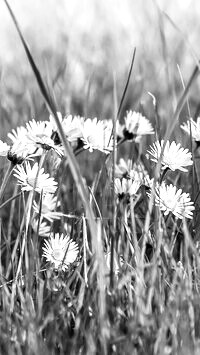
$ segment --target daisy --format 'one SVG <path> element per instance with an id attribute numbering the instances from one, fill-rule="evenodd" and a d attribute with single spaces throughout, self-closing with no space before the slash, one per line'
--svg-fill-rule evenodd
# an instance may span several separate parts
<path id="1" fill-rule="evenodd" d="M 42 167 L 38 172 L 38 163 L 35 163 L 32 168 L 29 162 L 25 162 L 25 167 L 23 166 L 17 166 L 14 170 L 14 175 L 18 180 L 18 184 L 22 186 L 22 191 L 30 191 L 34 189 L 36 191 L 40 193 L 43 192 L 44 194 L 47 193 L 55 193 L 55 192 L 57 188 L 57 183 L 51 176 L 50 178 L 48 173 L 44 173 L 44 169 Z"/>
<path id="2" fill-rule="evenodd" d="M 52 133 L 52 127 L 49 123 L 49 121 L 37 121 L 34 119 L 32 119 L 32 120 L 26 123 L 26 128 L 28 137 L 30 135 L 41 137 L 45 136 L 50 138 Z"/>
<path id="3" fill-rule="evenodd" d="M 137 192 L 141 185 L 141 181 L 139 179 L 137 180 L 122 178 L 123 179 L 115 178 L 114 185 L 115 193 L 117 194 L 119 198 L 122 198 L 126 196 L 126 195 L 130 195 L 131 196 L 136 195 Z"/>
<path id="4" fill-rule="evenodd" d="M 24 141 L 25 138 L 26 140 L 27 134 L 27 130 L 24 126 L 20 126 L 19 128 L 18 126 L 16 130 L 12 129 L 12 131 L 7 135 L 10 140 L 13 142 L 11 143 L 20 142 Z"/>
<path id="5" fill-rule="evenodd" d="M 83 124 L 84 118 L 79 116 L 75 116 L 69 115 L 63 118 L 60 112 L 57 112 L 58 117 L 62 125 L 63 130 L 69 142 L 75 142 L 79 138 L 82 136 L 81 125 Z M 54 140 L 56 138 L 59 143 L 60 140 L 59 135 L 57 131 L 57 127 L 55 123 L 54 119 L 51 114 L 49 118 L 52 126 Z"/>
<path id="6" fill-rule="evenodd" d="M 124 140 L 124 136 L 123 132 L 124 130 L 124 125 L 121 125 L 119 122 L 119 120 L 116 120 L 116 123 L 115 123 L 117 143 L 122 140 Z M 113 120 L 111 119 L 103 119 L 102 121 L 107 130 L 111 131 L 110 132 L 110 136 L 112 134 L 113 136 Z M 111 138 L 113 139 L 112 135 Z"/>
<path id="7" fill-rule="evenodd" d="M 55 144 L 54 140 L 51 138 L 53 133 L 52 126 L 49 121 L 39 121 L 37 122 L 33 119 L 34 120 L 30 121 L 26 124 L 27 130 L 27 137 L 31 144 L 35 145 L 35 149 L 40 148 L 42 148 L 41 153 L 42 153 L 43 149 L 47 151 L 52 149 L 55 150 L 58 155 L 62 156 L 63 154 L 63 149 L 61 145 Z"/>
<path id="8" fill-rule="evenodd" d="M 34 146 L 30 144 L 29 143 L 26 139 L 22 140 L 16 140 L 10 148 L 7 155 L 8 160 L 10 160 L 14 165 L 19 164 L 20 164 L 26 159 L 30 159 L 30 160 L 35 156 L 37 156 L 36 150 Z"/>
<path id="9" fill-rule="evenodd" d="M 35 146 L 30 141 L 27 136 L 27 130 L 25 127 L 21 126 L 16 128 L 16 130 L 12 129 L 12 130 L 9 134 L 8 132 L 8 137 L 11 141 L 12 142 L 10 148 L 8 152 L 7 157 L 14 165 L 17 164 L 21 164 L 29 155 L 35 156 L 37 155 Z"/>
<path id="10" fill-rule="evenodd" d="M 186 149 L 182 148 L 179 142 L 177 145 L 174 140 L 171 144 L 167 140 L 161 159 L 162 169 L 164 169 L 168 168 L 173 171 L 177 169 L 181 171 L 186 172 L 188 171 L 185 167 L 193 164 L 191 151 L 190 153 L 188 149 Z M 159 158 L 160 158 L 162 149 L 164 142 L 162 139 L 161 144 L 158 140 L 152 145 L 154 146 L 150 146 L 150 150 L 147 152 L 152 156 L 151 160 L 155 162 L 158 162 Z"/>
<path id="11" fill-rule="evenodd" d="M 65 236 L 62 234 L 56 233 L 54 237 L 52 236 L 47 240 L 45 240 L 43 248 L 43 255 L 46 259 L 47 261 L 52 263 L 53 264 L 55 269 L 60 269 L 64 271 L 68 268 L 70 264 L 74 262 L 77 258 L 79 252 L 78 245 L 72 240 L 71 240 L 69 236 Z"/>
<path id="12" fill-rule="evenodd" d="M 197 141 L 195 142 L 200 142 L 200 116 L 199 118 L 198 116 L 197 121 L 196 123 L 192 118 L 182 125 L 181 126 L 181 127 L 186 133 L 190 135 L 191 134 L 193 140 Z"/>
<path id="13" fill-rule="evenodd" d="M 120 164 L 116 165 L 115 172 L 116 177 L 119 178 L 130 178 L 135 180 L 139 180 L 141 181 L 141 185 L 143 184 L 149 186 L 150 177 L 149 176 L 142 162 L 133 163 L 131 159 L 129 159 L 126 161 L 122 158 L 120 158 L 119 163 Z"/>
<path id="14" fill-rule="evenodd" d="M 154 134 L 154 131 L 152 126 L 148 119 L 145 117 L 141 115 L 143 114 L 133 111 L 129 111 L 128 113 L 127 111 L 127 115 L 125 118 L 125 123 L 122 127 L 117 130 L 122 131 L 123 131 L 123 135 L 125 139 L 130 140 L 135 139 L 137 143 L 138 142 L 139 142 L 142 136 L 145 135 L 150 134 Z"/>
<path id="15" fill-rule="evenodd" d="M 57 131 L 57 125 L 55 120 L 53 116 L 53 115 L 50 114 L 49 119 L 49 123 L 52 131 Z M 59 112 L 57 112 L 57 116 L 61 124 L 63 121 L 62 114 Z"/>
<path id="16" fill-rule="evenodd" d="M 36 213 L 37 214 L 41 214 L 41 218 L 43 218 L 51 222 L 56 219 L 60 219 L 63 214 L 63 213 L 55 211 L 56 207 L 60 205 L 60 202 L 57 201 L 57 197 L 49 193 L 48 193 L 43 196 L 41 201 L 37 204 L 35 200 L 33 203 L 33 208 Z"/>
<path id="17" fill-rule="evenodd" d="M 33 218 L 31 225 L 33 229 L 33 230 L 36 234 L 37 232 L 39 236 L 44 237 L 48 237 L 50 234 L 51 230 L 51 226 L 47 224 L 47 223 L 40 220 L 41 221 L 37 220 L 39 219 Z M 39 232 L 38 229 L 38 222 L 39 224 Z"/>
<path id="18" fill-rule="evenodd" d="M 74 116 L 70 115 L 66 117 L 65 116 L 63 123 L 63 127 L 65 134 L 70 142 L 74 142 L 75 141 L 82 136 L 82 132 L 81 128 L 84 122 L 84 118 L 80 116 Z"/>
<path id="19" fill-rule="evenodd" d="M 84 147 L 84 149 L 88 149 L 91 153 L 94 150 L 98 150 L 107 154 L 108 154 L 112 151 L 113 147 L 113 139 L 111 136 L 111 131 L 110 127 L 106 126 L 103 121 L 97 121 L 97 117 L 93 119 L 87 119 L 82 125 L 82 135 L 81 139 L 83 143 Z"/>
<path id="20" fill-rule="evenodd" d="M 166 185 L 164 181 L 161 185 L 156 187 L 155 190 L 155 201 L 156 205 L 160 207 L 161 211 L 163 211 L 165 216 L 169 214 L 170 212 L 174 214 L 178 219 L 188 218 L 192 219 L 193 217 L 193 212 L 192 212 L 195 208 L 193 203 L 190 198 L 190 196 L 188 193 L 182 192 L 182 189 L 177 189 L 175 185 L 169 184 L 171 185 Z"/>

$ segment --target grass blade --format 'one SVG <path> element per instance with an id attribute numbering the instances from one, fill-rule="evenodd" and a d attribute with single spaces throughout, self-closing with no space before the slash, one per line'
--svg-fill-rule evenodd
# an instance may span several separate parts
<path id="1" fill-rule="evenodd" d="M 92 210 L 88 202 L 88 195 L 87 191 L 86 186 L 82 178 L 79 167 L 69 144 L 66 138 L 60 122 L 57 115 L 57 111 L 49 94 L 48 93 L 45 85 L 39 70 L 36 65 L 25 40 L 20 29 L 19 25 L 13 12 L 10 6 L 6 0 L 4 0 L 5 3 L 11 16 L 23 45 L 25 51 L 31 67 L 33 71 L 39 87 L 44 99 L 47 108 L 49 112 L 53 116 L 56 123 L 59 134 L 64 147 L 65 154 L 68 160 L 69 166 L 76 185 L 78 191 L 82 200 L 85 211 L 87 216 L 90 229 L 92 235 L 96 235 L 96 225 L 94 215 Z"/>
<path id="2" fill-rule="evenodd" d="M 119 118 L 123 105 L 125 97 L 129 84 L 132 71 L 134 62 L 135 61 L 136 49 L 135 47 L 134 50 L 131 63 L 127 79 L 126 83 L 121 99 L 118 110 L 117 114 L 117 118 Z"/>

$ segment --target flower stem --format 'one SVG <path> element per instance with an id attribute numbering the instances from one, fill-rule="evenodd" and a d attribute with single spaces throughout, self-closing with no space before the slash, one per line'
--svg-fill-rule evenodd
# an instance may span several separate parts
<path id="1" fill-rule="evenodd" d="M 169 170 L 168 166 L 167 168 L 165 168 L 160 178 L 160 185 L 163 181 L 165 176 Z"/>
<path id="2" fill-rule="evenodd" d="M 11 175 L 14 168 L 14 164 L 13 166 L 12 161 L 9 165 L 5 175 L 3 179 L 3 180 L 0 190 L 0 203 L 1 203 L 5 189 L 7 185 L 9 179 Z"/>

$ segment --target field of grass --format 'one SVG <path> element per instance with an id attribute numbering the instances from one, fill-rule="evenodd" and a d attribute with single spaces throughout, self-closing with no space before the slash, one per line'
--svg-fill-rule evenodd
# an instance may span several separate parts
<path id="1" fill-rule="evenodd" d="M 200 194 L 200 139 L 199 62 L 200 6 L 197 0 L 169 1 L 104 0 L 66 1 L 44 0 L 9 2 L 5 0 L 0 3 L 0 95 L 0 346 L 0 354 L 39 355 L 91 354 L 160 355 L 200 355 L 200 225 L 199 220 Z"/>

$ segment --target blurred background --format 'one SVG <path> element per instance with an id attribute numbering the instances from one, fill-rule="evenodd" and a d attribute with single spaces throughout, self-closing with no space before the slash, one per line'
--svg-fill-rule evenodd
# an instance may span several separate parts
<path id="1" fill-rule="evenodd" d="M 34 58 L 51 90 L 53 90 L 58 109 L 61 113 L 85 114 L 89 117 L 108 118 L 113 117 L 113 74 L 116 78 L 117 95 L 120 100 L 127 77 L 134 49 L 136 46 L 136 55 L 130 85 L 123 110 L 122 117 L 127 109 L 141 110 L 148 118 L 154 115 L 153 110 L 152 99 L 148 92 L 156 96 L 160 118 L 164 120 L 171 116 L 183 89 L 177 65 L 179 65 L 184 81 L 188 80 L 200 55 L 200 2 L 196 0 L 139 0 L 42 0 L 10 0 L 9 2 L 17 18 Z M 12 128 L 34 117 L 41 119 L 49 117 L 44 107 L 43 102 L 17 33 L 3 1 L 0 1 L 0 66 L 1 84 L 0 88 L 1 100 L 0 111 L 1 133 L 1 139 L 5 137 L 12 124 Z M 191 114 L 195 114 L 199 101 L 199 80 L 192 87 L 190 96 Z M 183 110 L 181 120 L 186 120 L 187 112 Z"/>

